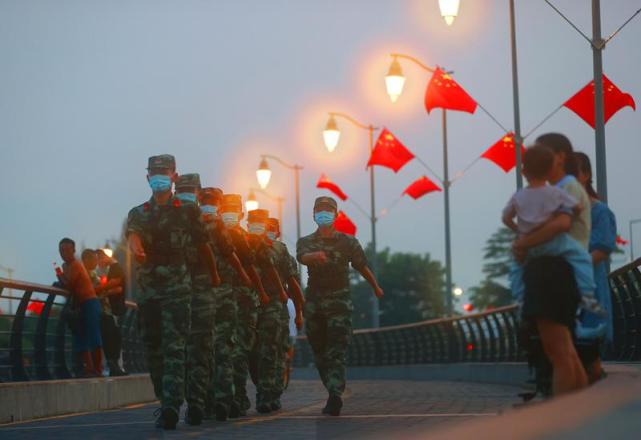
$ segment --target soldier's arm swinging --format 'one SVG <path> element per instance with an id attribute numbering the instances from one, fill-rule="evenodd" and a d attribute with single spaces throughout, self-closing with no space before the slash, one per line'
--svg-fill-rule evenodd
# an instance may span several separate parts
<path id="1" fill-rule="evenodd" d="M 135 232 L 130 232 L 128 235 L 128 240 L 129 248 L 138 263 L 144 263 L 146 259 L 146 254 L 144 248 L 142 244 L 142 240 L 139 234 Z"/>
<path id="2" fill-rule="evenodd" d="M 324 264 L 327 260 L 327 254 L 323 251 L 318 251 L 316 252 L 312 252 L 300 255 L 299 259 L 300 263 L 307 266 L 317 264 Z"/>
<path id="3" fill-rule="evenodd" d="M 281 279 L 276 268 L 272 263 L 267 267 L 266 274 L 270 279 L 274 286 L 278 286 L 280 290 L 279 293 L 279 298 L 281 303 L 286 303 L 288 297 L 283 286 Z"/>
<path id="4" fill-rule="evenodd" d="M 298 330 L 302 330 L 303 318 L 303 306 L 305 301 L 303 296 L 302 289 L 295 276 L 291 276 L 288 280 L 288 294 L 294 303 L 296 314 L 295 322 Z"/>
<path id="5" fill-rule="evenodd" d="M 204 243 L 200 245 L 199 244 L 198 249 L 199 253 L 202 259 L 205 263 L 209 271 L 213 287 L 217 287 L 221 284 L 221 280 L 217 268 L 215 257 L 211 248 L 207 243 Z"/>
<path id="6" fill-rule="evenodd" d="M 252 286 L 252 281 L 243 267 L 241 262 L 237 254 L 234 252 L 228 256 L 227 255 L 227 260 L 237 273 L 239 276 L 242 284 L 248 287 Z"/>
<path id="7" fill-rule="evenodd" d="M 259 295 L 259 299 L 262 305 L 266 305 L 265 304 L 269 303 L 269 297 L 266 293 L 260 277 L 254 265 L 250 265 L 247 271 L 250 278 Z"/>
<path id="8" fill-rule="evenodd" d="M 383 297 L 384 293 L 380 287 L 374 275 L 368 266 L 363 266 L 356 269 L 370 285 L 372 288 L 376 297 L 379 298 Z"/>

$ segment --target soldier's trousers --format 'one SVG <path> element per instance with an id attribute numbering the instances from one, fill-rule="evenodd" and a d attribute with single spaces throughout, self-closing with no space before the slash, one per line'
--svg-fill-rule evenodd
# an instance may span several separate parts
<path id="1" fill-rule="evenodd" d="M 341 289 L 343 290 L 307 291 L 305 307 L 305 325 L 307 337 L 314 354 L 316 367 L 323 383 L 330 395 L 341 396 L 345 388 L 345 378 L 347 350 L 352 331 L 352 314 L 353 306 L 349 289 Z"/>
<path id="2" fill-rule="evenodd" d="M 154 298 L 150 299 L 139 305 L 139 324 L 147 362 L 156 397 L 160 400 L 163 408 L 170 407 L 178 411 L 184 399 L 185 383 L 185 354 L 186 340 L 190 327 L 190 297 L 188 292 L 181 292 L 171 291 L 158 293 Z"/>
<path id="3" fill-rule="evenodd" d="M 238 286 L 234 288 L 236 298 L 238 305 L 238 314 L 237 343 L 234 349 L 234 369 L 235 401 L 241 409 L 246 410 L 250 408 L 250 403 L 247 393 L 246 386 L 249 374 L 249 359 L 256 342 L 257 323 L 258 315 L 258 301 L 256 291 L 250 288 Z"/>
<path id="4" fill-rule="evenodd" d="M 211 378 L 210 385 L 209 399 L 215 401 L 216 405 L 221 405 L 229 409 L 234 397 L 233 356 L 233 350 L 236 343 L 236 337 L 235 333 L 237 325 L 237 306 L 231 286 L 227 284 L 223 285 L 214 289 L 215 297 L 215 321 L 214 332 L 215 336 L 214 343 L 214 373 Z"/>
<path id="5" fill-rule="evenodd" d="M 257 396 L 269 402 L 280 395 L 278 387 L 278 363 L 280 358 L 279 353 L 281 345 L 280 337 L 282 333 L 281 322 L 282 305 L 276 295 L 267 305 L 260 305 L 258 316 L 256 350 L 257 368 Z"/>
<path id="6" fill-rule="evenodd" d="M 200 274 L 193 277 L 191 300 L 191 329 L 187 340 L 186 385 L 186 400 L 190 407 L 197 407 L 204 409 L 208 391 L 211 380 L 214 352 L 214 338 L 215 304 L 214 290 L 211 286 L 211 280 L 209 274 Z"/>
<path id="7" fill-rule="evenodd" d="M 289 312 L 286 304 L 284 304 L 280 314 L 280 329 L 278 345 L 278 357 L 276 367 L 277 368 L 276 375 L 277 398 L 281 396 L 285 388 L 285 372 L 288 367 L 287 362 L 287 356 L 290 345 L 289 326 Z"/>

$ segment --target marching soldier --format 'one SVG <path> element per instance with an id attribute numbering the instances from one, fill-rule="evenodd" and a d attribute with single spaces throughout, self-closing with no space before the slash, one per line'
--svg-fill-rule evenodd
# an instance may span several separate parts
<path id="1" fill-rule="evenodd" d="M 329 395 L 323 414 L 339 416 L 343 403 L 341 397 L 345 388 L 345 367 L 348 344 L 352 331 L 352 313 L 353 307 L 349 285 L 349 264 L 362 275 L 371 286 L 377 298 L 381 298 L 384 294 L 367 264 L 365 253 L 356 238 L 336 231 L 333 226 L 337 211 L 337 203 L 332 197 L 319 197 L 315 200 L 313 216 L 318 228 L 315 232 L 298 240 L 297 245 L 297 260 L 308 268 L 308 283 L 305 307 L 305 325 L 307 337 L 314 353 L 315 363 L 321 379 Z"/>
<path id="2" fill-rule="evenodd" d="M 139 265 L 137 272 L 137 282 L 141 293 L 138 299 L 139 322 L 148 365 L 155 392 L 162 405 L 155 426 L 175 430 L 184 396 L 185 386 L 185 348 L 190 326 L 190 302 L 191 280 L 186 258 L 189 246 L 196 248 L 206 268 L 212 286 L 218 286 L 220 282 L 213 253 L 207 244 L 208 238 L 196 205 L 185 203 L 172 195 L 172 185 L 177 178 L 174 156 L 160 155 L 149 158 L 147 178 L 153 194 L 149 201 L 132 209 L 128 216 L 126 233 L 131 251 Z"/>

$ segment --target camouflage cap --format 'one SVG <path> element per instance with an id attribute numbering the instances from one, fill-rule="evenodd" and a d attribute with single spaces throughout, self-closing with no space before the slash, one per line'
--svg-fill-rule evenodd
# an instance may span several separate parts
<path id="1" fill-rule="evenodd" d="M 220 203 L 223 197 L 223 193 L 221 189 L 217 188 L 210 187 L 206 187 L 200 189 L 199 195 L 199 199 L 202 204 L 216 204 Z"/>
<path id="2" fill-rule="evenodd" d="M 248 216 L 248 220 L 247 218 L 248 223 L 267 223 L 267 222 L 269 218 L 269 214 L 268 210 L 262 209 L 254 209 L 256 210 L 249 211 Z"/>
<path id="3" fill-rule="evenodd" d="M 176 191 L 180 192 L 182 190 L 189 190 L 200 189 L 201 186 L 199 174 L 195 173 L 190 173 L 192 174 L 187 174 L 179 175 L 175 185 Z"/>
<path id="4" fill-rule="evenodd" d="M 169 169 L 175 171 L 176 167 L 175 156 L 168 154 L 163 154 L 149 157 L 148 162 L 148 170 L 155 169 Z"/>
<path id="5" fill-rule="evenodd" d="M 271 231 L 278 232 L 280 229 L 280 224 L 278 219 L 274 218 L 268 218 L 267 223 L 267 229 Z"/>
<path id="6" fill-rule="evenodd" d="M 243 210 L 242 203 L 242 199 L 241 195 L 237 194 L 224 194 L 222 200 L 222 205 L 223 209 L 234 210 L 232 211 L 242 212 Z"/>
<path id="7" fill-rule="evenodd" d="M 318 208 L 324 207 L 328 207 L 334 210 L 335 211 L 337 211 L 337 203 L 335 199 L 331 197 L 323 196 L 315 198 L 314 207 L 315 211 Z"/>

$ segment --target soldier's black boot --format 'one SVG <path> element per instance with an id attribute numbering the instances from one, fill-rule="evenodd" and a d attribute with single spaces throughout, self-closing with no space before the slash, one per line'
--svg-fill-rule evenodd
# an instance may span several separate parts
<path id="1" fill-rule="evenodd" d="M 203 419 L 204 413 L 202 409 L 198 407 L 189 406 L 186 413 L 185 418 L 185 422 L 190 425 L 195 426 L 201 425 Z"/>
<path id="2" fill-rule="evenodd" d="M 265 414 L 271 412 L 271 406 L 268 399 L 268 396 L 260 393 L 257 393 L 256 400 L 256 409 L 258 413 Z"/>
<path id="3" fill-rule="evenodd" d="M 333 416 L 340 416 L 341 411 L 343 404 L 341 397 L 334 395 L 330 395 L 327 401 L 325 408 L 323 410 L 323 414 L 327 414 Z"/>
<path id="4" fill-rule="evenodd" d="M 215 406 L 215 412 L 216 420 L 225 422 L 228 418 L 229 414 L 228 410 L 226 406 L 218 402 Z"/>
<path id="5" fill-rule="evenodd" d="M 270 405 L 271 411 L 277 411 L 283 408 L 280 400 L 280 398 L 275 398 L 271 401 Z"/>
<path id="6" fill-rule="evenodd" d="M 241 409 L 239 404 L 238 403 L 234 401 L 230 406 L 229 414 L 229 418 L 231 419 L 235 419 L 241 416 Z"/>
<path id="7" fill-rule="evenodd" d="M 165 407 L 167 408 L 162 408 L 160 415 L 156 422 L 156 426 L 161 428 L 165 430 L 174 430 L 179 419 L 178 412 L 174 409 L 170 407 Z"/>

